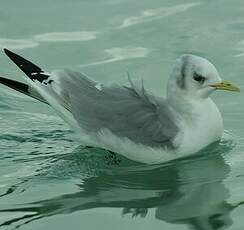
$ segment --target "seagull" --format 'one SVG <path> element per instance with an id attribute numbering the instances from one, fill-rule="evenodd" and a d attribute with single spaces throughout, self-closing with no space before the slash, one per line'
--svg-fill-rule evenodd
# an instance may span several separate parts
<path id="1" fill-rule="evenodd" d="M 189 54 L 182 55 L 176 61 L 168 81 L 166 97 L 156 96 L 146 90 L 142 84 L 138 86 L 128 77 L 129 85 L 123 85 L 113 84 L 109 86 L 98 83 L 85 75 L 68 69 L 58 70 L 48 73 L 33 63 L 7 49 L 3 49 L 5 53 L 25 74 L 27 84 L 4 77 L 0 77 L 0 83 L 24 94 L 34 98 L 49 105 L 76 131 L 82 144 L 101 148 L 118 153 L 132 160 L 149 164 L 157 164 L 196 153 L 205 147 L 220 140 L 223 133 L 223 120 L 220 112 L 210 96 L 215 90 L 240 91 L 238 87 L 227 81 L 222 80 L 213 64 L 205 58 Z"/>

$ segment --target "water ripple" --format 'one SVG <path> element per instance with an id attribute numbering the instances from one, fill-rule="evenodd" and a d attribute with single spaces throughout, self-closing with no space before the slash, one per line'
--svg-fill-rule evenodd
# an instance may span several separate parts
<path id="1" fill-rule="evenodd" d="M 96 31 L 76 31 L 74 32 L 55 32 L 39 34 L 33 36 L 33 39 L 40 42 L 63 42 L 80 41 L 86 41 L 96 39 L 96 38 L 99 33 Z"/>
<path id="2" fill-rule="evenodd" d="M 137 16 L 133 16 L 126 18 L 123 22 L 118 28 L 124 28 L 148 22 L 166 17 L 182 12 L 183 12 L 195 6 L 197 6 L 201 4 L 198 2 L 194 2 L 196 3 L 191 3 L 175 5 L 176 6 L 165 7 L 153 9 L 146 10 L 141 13 L 141 15 Z"/>

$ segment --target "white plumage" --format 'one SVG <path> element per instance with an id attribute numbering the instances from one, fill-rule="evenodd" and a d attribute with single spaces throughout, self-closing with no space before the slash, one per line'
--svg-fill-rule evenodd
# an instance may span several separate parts
<path id="1" fill-rule="evenodd" d="M 217 107 L 209 96 L 217 89 L 222 89 L 238 92 L 239 88 L 221 79 L 214 65 L 204 58 L 192 55 L 182 55 L 176 62 L 168 82 L 166 98 L 155 96 L 145 90 L 143 86 L 137 88 L 129 78 L 130 86 L 122 86 L 116 85 L 106 86 L 96 82 L 82 74 L 68 70 L 58 71 L 48 75 L 38 67 L 10 51 L 4 51 L 27 75 L 29 91 L 24 91 L 1 81 L 1 83 L 47 103 L 55 109 L 62 118 L 78 132 L 82 144 L 104 148 L 121 154 L 133 160 L 145 163 L 159 163 L 192 154 L 221 138 L 223 131 L 223 120 Z M 38 69 L 37 75 L 27 69 L 32 65 L 32 70 Z"/>

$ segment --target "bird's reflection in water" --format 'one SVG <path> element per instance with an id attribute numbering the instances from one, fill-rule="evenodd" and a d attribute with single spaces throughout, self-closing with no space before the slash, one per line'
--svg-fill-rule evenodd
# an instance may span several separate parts
<path id="1" fill-rule="evenodd" d="M 12 224 L 16 222 L 20 225 L 26 224 L 34 220 L 56 215 L 61 214 L 67 214 L 78 211 L 102 207 L 106 207 L 121 208 L 123 215 L 129 215 L 141 217 L 146 217 L 149 209 L 155 209 L 155 218 L 169 223 L 180 223 L 186 224 L 192 228 L 198 230 L 224 229 L 233 224 L 229 213 L 236 207 L 227 202 L 230 193 L 222 181 L 228 176 L 230 168 L 221 155 L 211 151 L 210 153 L 191 158 L 175 161 L 165 165 L 157 166 L 138 165 L 130 167 L 121 166 L 117 166 L 112 169 L 107 168 L 96 172 L 96 176 L 91 176 L 83 180 L 79 187 L 78 192 L 70 194 L 58 196 L 53 198 L 29 204 L 25 204 L 23 208 L 4 210 L 0 211 L 16 212 L 14 211 L 33 213 L 17 219 L 2 223 L 2 226 Z M 228 151 L 228 146 L 221 146 L 215 151 L 219 153 L 221 147 L 223 151 Z"/>

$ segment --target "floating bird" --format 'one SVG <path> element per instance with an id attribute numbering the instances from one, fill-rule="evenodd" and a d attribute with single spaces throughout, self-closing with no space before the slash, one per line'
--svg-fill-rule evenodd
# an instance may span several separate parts
<path id="1" fill-rule="evenodd" d="M 49 105 L 54 108 L 59 115 L 78 132 L 82 144 L 106 149 L 120 154 L 133 160 L 149 164 L 160 163 L 195 153 L 212 143 L 220 140 L 223 133 L 223 122 L 221 114 L 209 95 L 217 90 L 239 91 L 238 87 L 221 79 L 214 65 L 204 58 L 193 55 L 182 55 L 177 59 L 167 84 L 167 93 L 166 98 L 156 96 L 145 90 L 143 83 L 139 88 L 129 79 L 130 86 L 122 86 L 115 84 L 108 86 L 99 83 L 78 72 L 67 70 L 61 70 L 55 71 L 50 74 L 42 70 L 41 68 L 20 56 L 4 48 L 6 54 L 26 75 L 27 84 L 13 80 L 1 77 L 0 83 Z"/>

